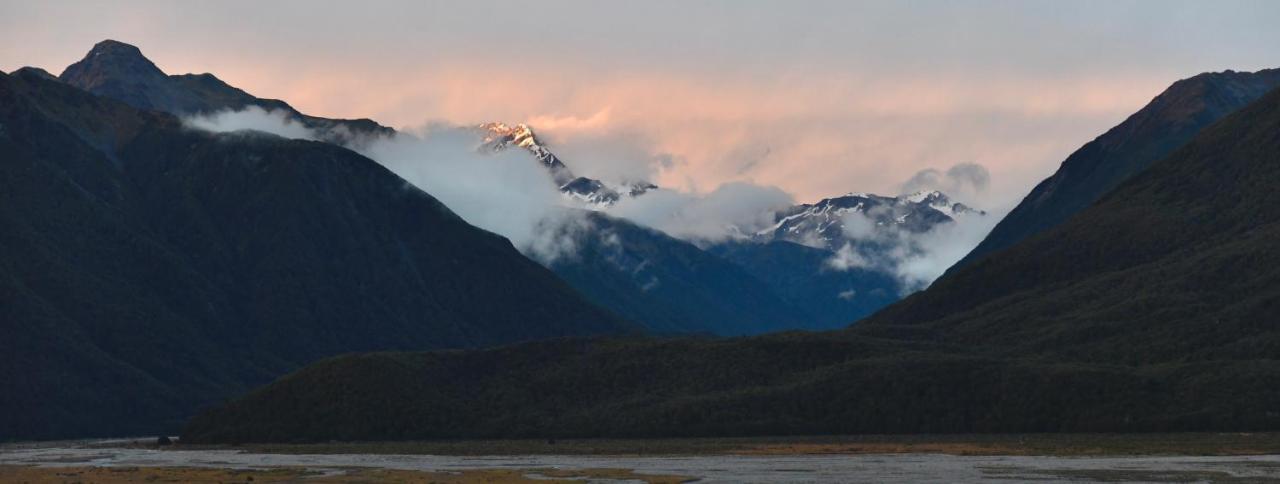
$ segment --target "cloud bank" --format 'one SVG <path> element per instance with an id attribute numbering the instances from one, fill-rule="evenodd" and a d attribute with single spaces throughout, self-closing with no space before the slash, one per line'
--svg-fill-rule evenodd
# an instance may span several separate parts
<path id="1" fill-rule="evenodd" d="M 1004 213 L 998 210 L 984 215 L 969 212 L 952 215 L 954 222 L 939 224 L 922 233 L 907 230 L 897 225 L 881 225 L 876 222 L 878 213 L 849 212 L 842 219 L 844 235 L 850 239 L 827 263 L 828 268 L 836 270 L 867 269 L 892 274 L 898 279 L 904 294 L 925 288 L 978 245 L 1003 217 Z M 938 190 L 959 201 L 982 199 L 990 181 L 990 175 L 984 166 L 974 163 L 959 163 L 945 170 L 930 168 L 921 170 L 900 185 L 902 193 Z"/>
<path id="2" fill-rule="evenodd" d="M 643 196 L 621 200 L 609 213 L 655 228 L 675 237 L 702 243 L 714 243 L 733 237 L 750 234 L 773 223 L 772 211 L 794 204 L 792 197 L 777 187 L 768 187 L 745 183 L 730 183 L 721 186 L 703 196 L 663 189 L 653 190 Z"/>
<path id="3" fill-rule="evenodd" d="M 1125 118 L 1175 80 L 1201 72 L 1276 67 L 1280 29 L 1270 28 L 1280 3 L 1248 0 L 1224 8 L 1219 2 L 1117 2 L 1102 19 L 1087 8 L 1051 7 L 1049 2 L 937 2 L 924 9 L 912 2 L 818 2 L 799 8 L 784 2 L 541 2 L 535 9 L 483 2 L 394 2 L 374 10 L 354 4 L 328 6 L 299 15 L 294 2 L 199 2 L 77 2 L 8 2 L 0 19 L 0 56 L 9 71 L 28 64 L 56 69 L 81 58 L 87 45 L 110 36 L 138 44 L 166 73 L 213 72 L 228 83 L 260 96 L 285 99 L 306 113 L 339 118 L 370 117 L 395 126 L 416 126 L 431 118 L 467 124 L 503 119 L 530 122 L 546 134 L 600 132 L 642 135 L 672 162 L 649 181 L 681 191 L 703 193 L 733 181 L 777 186 L 805 201 L 852 190 L 889 193 L 905 178 L 942 160 L 981 160 L 995 175 L 987 200 L 964 200 L 988 208 L 1017 202 L 1072 151 Z"/>
<path id="4" fill-rule="evenodd" d="M 903 295 L 924 289 L 963 257 L 985 237 L 1000 219 L 990 215 L 958 214 L 955 222 L 940 224 L 923 233 L 916 233 L 893 226 L 876 226 L 874 221 L 860 213 L 850 213 L 845 216 L 846 235 L 853 240 L 841 247 L 834 256 L 827 261 L 827 267 L 836 270 L 866 269 L 887 273 L 894 276 L 899 282 Z M 863 227 L 849 231 L 849 227 Z M 869 226 L 875 229 L 866 230 Z"/>
<path id="5" fill-rule="evenodd" d="M 257 106 L 250 106 L 242 110 L 226 110 L 208 114 L 195 116 L 184 119 L 184 123 L 188 126 L 198 129 L 215 132 L 255 131 L 268 133 L 291 139 L 301 139 L 316 140 L 320 139 L 317 133 L 288 117 L 288 112 L 274 110 L 269 111 Z"/>
<path id="6" fill-rule="evenodd" d="M 983 194 L 988 188 L 990 184 L 990 174 L 984 166 L 974 163 L 959 163 L 944 171 L 933 168 L 928 168 L 918 172 L 901 185 L 899 193 L 906 194 L 933 190 L 940 191 L 954 198 L 962 200 L 971 200 Z"/>
<path id="7" fill-rule="evenodd" d="M 520 250 L 545 262 L 573 252 L 572 239 L 590 223 L 568 208 L 582 208 L 560 194 L 547 171 L 529 158 L 529 154 L 520 149 L 481 153 L 482 132 L 446 123 L 434 123 L 387 138 L 366 139 L 350 147 L 390 169 L 410 183 L 436 197 L 470 223 L 509 238 Z M 635 198 L 625 198 L 608 212 L 680 238 L 709 244 L 772 224 L 771 212 L 795 203 L 790 195 L 778 188 L 737 182 L 725 184 L 703 195 L 660 188 Z M 654 154 L 635 138 L 610 135 L 582 137 L 571 144 L 552 146 L 578 156 L 569 160 L 596 160 L 582 165 L 599 168 L 604 164 L 613 168 L 590 172 L 610 181 L 642 181 L 670 160 Z M 252 107 L 239 111 L 227 111 L 185 119 L 187 126 L 214 132 L 258 131 L 296 139 L 320 139 L 319 133 L 312 132 L 283 114 Z"/>

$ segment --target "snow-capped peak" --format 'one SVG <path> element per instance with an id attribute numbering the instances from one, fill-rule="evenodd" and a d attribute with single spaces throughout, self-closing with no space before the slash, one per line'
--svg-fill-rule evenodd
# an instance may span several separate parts
<path id="1" fill-rule="evenodd" d="M 645 182 L 623 183 L 609 183 L 590 178 L 577 176 L 549 149 L 539 141 L 532 128 L 523 122 L 512 125 L 500 122 L 482 123 L 478 127 L 484 134 L 481 151 L 496 152 L 505 150 L 512 146 L 517 146 L 528 151 L 547 168 L 560 191 L 567 197 L 591 207 L 602 209 L 611 206 L 623 197 L 637 197 L 658 186 Z"/>
<path id="2" fill-rule="evenodd" d="M 915 203 L 920 203 L 929 200 L 934 200 L 938 199 L 947 200 L 947 197 L 939 191 L 933 190 L 935 191 L 921 191 L 899 197 L 899 198 Z"/>
<path id="3" fill-rule="evenodd" d="M 925 205 L 939 211 L 952 218 L 959 214 L 976 213 L 984 216 L 985 212 L 971 208 L 961 203 L 953 202 L 948 196 L 937 190 L 930 191 L 921 191 L 897 197 L 901 200 L 912 203 Z"/>
<path id="4" fill-rule="evenodd" d="M 504 149 L 509 143 L 531 150 L 538 148 L 545 149 L 539 143 L 530 127 L 522 122 L 513 126 L 498 122 L 481 124 L 479 127 L 487 132 L 484 143 L 494 145 L 500 149 Z"/>
<path id="5" fill-rule="evenodd" d="M 982 211 L 952 201 L 943 193 L 936 191 L 926 191 L 894 197 L 889 197 L 860 192 L 852 192 L 843 196 L 825 199 L 812 204 L 797 205 L 775 213 L 773 217 L 775 221 L 771 226 L 755 232 L 752 238 L 763 241 L 783 240 L 835 250 L 859 238 L 874 238 L 876 231 L 888 230 L 923 233 L 941 224 L 957 222 L 957 213 L 985 215 Z M 847 226 L 851 222 L 856 226 Z"/>

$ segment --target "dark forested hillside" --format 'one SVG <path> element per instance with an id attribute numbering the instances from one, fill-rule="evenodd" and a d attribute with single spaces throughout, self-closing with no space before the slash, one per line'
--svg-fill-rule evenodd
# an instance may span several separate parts
<path id="1" fill-rule="evenodd" d="M 623 437 L 852 434 L 865 433 L 1213 431 L 1280 429 L 1271 405 L 1280 395 L 1280 365 L 1273 360 L 1219 360 L 1168 366 L 1137 367 L 989 357 L 956 348 L 846 334 L 786 334 L 730 340 L 555 341 L 468 352 L 354 354 L 320 362 L 224 406 L 194 418 L 183 433 L 184 442 L 199 443 L 294 442 L 452 438 Z"/>
<path id="2" fill-rule="evenodd" d="M 550 342 L 470 352 L 349 356 L 316 364 L 191 421 L 184 436 L 190 440 L 225 442 L 446 437 L 720 435 L 789 433 L 1254 430 L 1280 430 L 1280 317 L 1280 100 L 1278 90 L 1221 120 L 1069 221 L 971 265 L 843 332 L 823 334 L 785 334 L 733 340 Z"/>
<path id="3" fill-rule="evenodd" d="M 1053 175 L 1040 183 L 1007 215 L 977 247 L 954 267 L 951 272 L 1063 222 L 1154 162 L 1166 156 L 1187 142 L 1205 127 L 1257 99 L 1280 84 L 1280 69 L 1269 69 L 1253 73 L 1228 71 L 1219 73 L 1205 73 L 1176 82 L 1134 115 L 1070 155 Z"/>
<path id="4" fill-rule="evenodd" d="M 589 303 L 549 271 L 519 254 L 507 240 L 467 224 L 429 195 L 414 188 L 373 161 L 334 145 L 254 134 L 214 135 L 183 128 L 174 116 L 134 108 L 28 71 L 0 76 L 0 238 L 0 398 L 0 438 L 27 438 L 149 433 L 170 430 L 199 406 L 225 398 L 317 359 L 342 352 L 475 346 L 559 336 L 627 332 L 634 326 Z"/>
<path id="5" fill-rule="evenodd" d="M 1203 360 L 1219 356 L 1270 358 L 1280 356 L 1280 320 L 1275 315 L 1280 306 L 1280 157 L 1280 91 L 1206 130 L 1187 146 L 1155 165 L 1067 223 L 967 268 L 863 323 L 888 330 L 902 328 L 933 333 L 935 338 L 1017 347 L 1024 351 L 1099 361 L 1138 363 Z"/>

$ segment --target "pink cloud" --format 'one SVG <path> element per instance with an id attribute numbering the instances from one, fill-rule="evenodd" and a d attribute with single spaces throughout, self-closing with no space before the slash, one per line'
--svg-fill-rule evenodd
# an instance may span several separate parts
<path id="1" fill-rule="evenodd" d="M 1035 77 L 1017 73 L 955 73 L 854 75 L 846 71 L 811 66 L 758 74 L 677 68 L 615 70 L 547 56 L 511 60 L 438 58 L 388 63 L 386 58 L 315 54 L 271 60 L 228 52 L 170 52 L 163 44 L 155 49 L 143 48 L 166 72 L 210 72 L 256 95 L 284 99 L 305 112 L 326 116 L 371 118 L 398 127 L 443 121 L 465 124 L 491 121 L 526 122 L 567 151 L 600 156 L 604 148 L 574 149 L 574 144 L 605 139 L 635 145 L 618 148 L 630 159 L 665 160 L 648 171 L 659 185 L 706 193 L 727 182 L 741 181 L 780 186 L 801 201 L 852 191 L 889 192 L 918 170 L 972 161 L 987 166 L 993 174 L 993 199 L 973 202 L 1002 205 L 1020 197 L 1071 151 L 1128 115 L 1173 81 L 1160 75 L 1115 73 Z M 592 159 L 569 159 L 575 165 L 591 165 Z"/>

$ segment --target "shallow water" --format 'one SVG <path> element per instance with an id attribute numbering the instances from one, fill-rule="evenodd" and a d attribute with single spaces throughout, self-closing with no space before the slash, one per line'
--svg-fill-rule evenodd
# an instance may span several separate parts
<path id="1" fill-rule="evenodd" d="M 90 448 L 54 445 L 25 445 L 0 448 L 0 465 L 83 466 L 161 466 L 243 468 L 298 466 L 322 470 L 350 466 L 413 470 L 448 471 L 468 469 L 605 468 L 635 469 L 638 473 L 691 476 L 705 482 L 764 483 L 913 482 L 976 482 L 993 480 L 1055 482 L 1280 482 L 1280 455 L 1213 457 L 1048 457 L 1026 456 L 959 456 L 930 454 L 714 456 L 710 455 L 653 457 L 611 456 L 456 456 L 351 454 L 327 455 L 261 454 L 227 450 L 154 450 L 130 448 Z"/>

